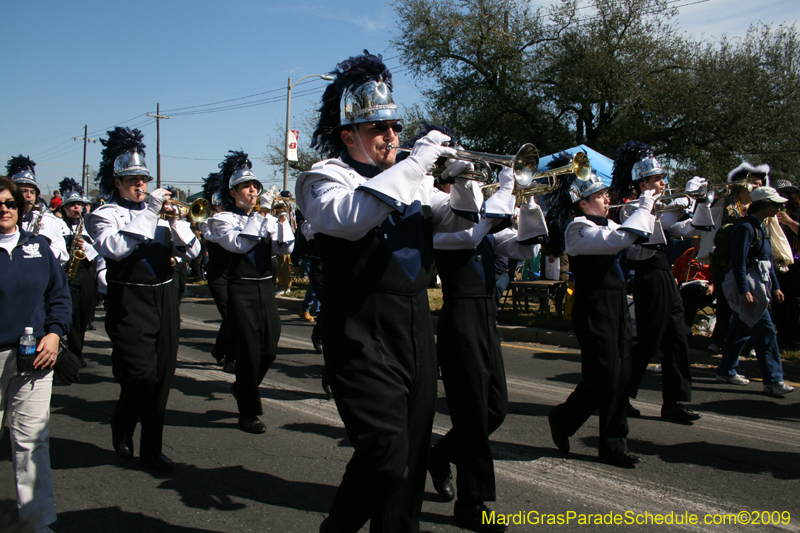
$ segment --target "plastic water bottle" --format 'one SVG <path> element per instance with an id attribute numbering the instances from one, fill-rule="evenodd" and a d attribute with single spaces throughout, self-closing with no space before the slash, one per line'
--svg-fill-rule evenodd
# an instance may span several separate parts
<path id="1" fill-rule="evenodd" d="M 36 350 L 36 339 L 33 335 L 33 327 L 26 327 L 24 330 L 24 335 L 20 337 L 19 344 L 19 350 L 18 350 L 21 355 L 34 355 Z"/>

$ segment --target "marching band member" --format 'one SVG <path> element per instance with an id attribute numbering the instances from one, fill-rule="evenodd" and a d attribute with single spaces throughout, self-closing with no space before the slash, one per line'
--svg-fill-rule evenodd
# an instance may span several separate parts
<path id="1" fill-rule="evenodd" d="M 672 266 L 665 252 L 668 238 L 688 238 L 713 228 L 713 222 L 708 202 L 698 202 L 693 217 L 684 217 L 683 210 L 662 213 L 656 219 L 654 232 L 647 243 L 634 245 L 627 251 L 627 267 L 634 270 L 633 295 L 636 308 L 636 342 L 633 347 L 630 396 L 635 399 L 649 362 L 660 351 L 662 355 L 662 401 L 661 418 L 688 425 L 702 416 L 688 409 L 681 402 L 691 402 L 691 377 L 683 305 L 679 290 L 671 271 Z M 649 190 L 656 196 L 664 192 L 666 173 L 645 143 L 630 141 L 617 151 L 612 172 L 612 188 L 620 192 L 620 196 L 627 197 L 631 190 L 638 196 Z M 687 183 L 686 192 L 702 189 L 706 184 L 706 179 L 695 177 Z M 629 416 L 640 416 L 639 411 L 629 406 Z M 628 212 L 622 214 L 623 220 Z"/>
<path id="2" fill-rule="evenodd" d="M 548 415 L 553 441 L 560 450 L 566 453 L 570 450 L 569 439 L 599 407 L 599 460 L 621 467 L 632 468 L 641 460 L 627 450 L 627 400 L 630 378 L 630 348 L 632 333 L 626 293 L 626 283 L 618 263 L 620 252 L 629 248 L 640 237 L 647 238 L 652 233 L 655 219 L 651 212 L 654 202 L 651 191 L 645 191 L 638 202 L 638 209 L 621 225 L 606 219 L 609 201 L 604 183 L 593 174 L 588 181 L 562 180 L 551 208 L 558 213 L 557 221 L 564 226 L 572 211 L 576 217 L 565 229 L 566 248 L 575 282 L 575 296 L 572 314 L 574 331 L 580 345 L 583 379 L 565 402 L 554 407 Z"/>
<path id="3" fill-rule="evenodd" d="M 147 184 L 152 180 L 144 159 L 145 153 L 140 130 L 117 127 L 101 143 L 105 146 L 98 174 L 101 192 L 110 196 L 112 200 L 88 215 L 86 223 L 96 249 L 106 260 L 107 301 L 106 330 L 112 343 L 112 369 L 122 388 L 111 423 L 114 449 L 122 459 L 129 460 L 134 456 L 133 437 L 137 422 L 141 421 L 140 456 L 144 466 L 162 471 L 171 471 L 175 465 L 162 451 L 164 416 L 177 359 L 179 324 L 177 292 L 173 284 L 173 269 L 170 259 L 174 254 L 190 260 L 199 253 L 200 245 L 188 223 L 173 216 L 164 221 L 159 215 L 176 215 L 168 203 L 168 192 L 158 188 L 147 196 Z"/>
<path id="4" fill-rule="evenodd" d="M 542 211 L 531 196 L 520 207 L 519 230 L 510 228 L 514 207 L 514 172 L 505 168 L 499 175 L 500 187 L 487 202 L 484 212 L 494 216 L 483 218 L 472 228 L 455 233 L 437 233 L 434 237 L 434 257 L 442 284 L 443 302 L 437 330 L 437 355 L 453 428 L 433 446 L 430 453 L 429 468 L 436 489 L 443 501 L 451 501 L 455 495 L 450 479 L 450 463 L 457 465 L 456 481 L 458 497 L 454 509 L 456 524 L 475 531 L 498 531 L 506 529 L 506 525 L 484 523 L 483 513 L 491 513 L 484 502 L 496 500 L 494 469 L 489 437 L 502 423 L 507 413 L 508 397 L 500 339 L 496 323 L 496 309 L 495 260 L 497 256 L 531 259 L 538 254 L 541 241 L 546 240 L 547 230 Z"/>
<path id="5" fill-rule="evenodd" d="M 219 244 L 211 240 L 207 220 L 199 223 L 199 229 L 205 241 L 208 258 L 206 277 L 210 293 L 221 316 L 221 322 L 211 354 L 224 371 L 231 374 L 235 373 L 235 356 L 229 346 L 229 329 L 227 315 L 228 288 L 227 273 L 230 256 Z M 210 173 L 208 177 L 204 179 L 203 196 L 211 205 L 212 215 L 222 212 L 222 201 L 219 193 L 221 176 L 219 173 Z"/>
<path id="6" fill-rule="evenodd" d="M 228 351 L 236 357 L 235 370 L 236 380 L 230 389 L 237 401 L 239 413 L 238 426 L 248 433 L 264 433 L 267 427 L 258 418 L 263 412 L 259 390 L 259 386 L 276 357 L 281 325 L 275 297 L 271 257 L 273 253 L 290 254 L 294 245 L 294 235 L 285 217 L 280 220 L 269 214 L 253 210 L 263 187 L 251 170 L 252 164 L 245 152 L 231 150 L 220 166 L 219 194 L 224 210 L 207 220 L 207 239 L 217 244 L 229 255 L 227 276 L 228 294 L 227 305 Z M 274 199 L 274 188 L 260 198 L 263 205 L 271 206 Z"/>
<path id="7" fill-rule="evenodd" d="M 64 178 L 59 185 L 62 196 L 62 208 L 64 227 L 64 238 L 70 257 L 65 266 L 69 281 L 69 287 L 72 300 L 72 325 L 67 336 L 68 349 L 79 358 L 82 365 L 86 367 L 86 360 L 82 353 L 86 328 L 91 321 L 95 304 L 96 278 L 95 260 L 99 253 L 91 246 L 93 242 L 84 223 L 83 211 L 88 199 L 84 196 L 82 187 L 72 178 Z"/>
<path id="8" fill-rule="evenodd" d="M 20 155 L 9 158 L 6 166 L 7 174 L 16 185 L 26 201 L 24 208 L 20 213 L 22 220 L 22 230 L 44 237 L 50 245 L 51 251 L 62 265 L 70 258 L 63 238 L 63 222 L 51 213 L 41 198 L 41 193 L 35 178 L 35 163 L 27 157 Z"/>
<path id="9" fill-rule="evenodd" d="M 395 165 L 397 139 L 402 127 L 391 93 L 391 75 L 380 57 L 367 52 L 344 61 L 332 72 L 334 80 L 325 91 L 312 146 L 326 158 L 298 177 L 296 192 L 298 207 L 313 229 L 323 262 L 325 320 L 322 326 L 323 355 L 334 398 L 349 437 L 355 449 L 321 530 L 330 533 L 355 533 L 370 519 L 372 531 L 403 532 L 418 530 L 437 387 L 435 348 L 427 294 L 431 274 L 433 231 L 455 231 L 471 227 L 479 212 L 473 195 L 463 184 L 455 183 L 451 196 L 435 189 L 428 171 L 440 156 L 455 153 L 441 144 L 450 138 L 435 130 L 417 142 L 410 157 Z"/>

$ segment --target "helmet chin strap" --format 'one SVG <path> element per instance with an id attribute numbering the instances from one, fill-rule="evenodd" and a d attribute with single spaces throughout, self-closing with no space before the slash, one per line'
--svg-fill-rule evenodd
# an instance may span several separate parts
<path id="1" fill-rule="evenodd" d="M 367 153 L 365 147 L 361 138 L 358 131 L 358 127 L 355 123 L 352 127 L 352 130 L 356 140 L 359 148 L 362 154 L 366 159 L 370 165 L 377 167 L 378 166 Z"/>

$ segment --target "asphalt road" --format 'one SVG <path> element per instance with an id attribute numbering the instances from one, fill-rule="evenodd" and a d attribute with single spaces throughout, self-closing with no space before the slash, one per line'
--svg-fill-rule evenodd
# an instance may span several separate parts
<path id="1" fill-rule="evenodd" d="M 118 390 L 110 371 L 110 344 L 98 318 L 98 331 L 88 332 L 86 355 L 90 362 L 78 385 L 54 385 L 51 413 L 51 455 L 58 520 L 53 526 L 55 532 L 317 532 L 352 451 L 334 405 L 322 392 L 319 382 L 322 360 L 309 341 L 311 325 L 285 312 L 279 356 L 261 388 L 268 432 L 258 436 L 237 430 L 235 403 L 228 390 L 234 377 L 214 366 L 210 351 L 219 321 L 211 299 L 184 299 L 178 368 L 169 402 L 165 433 L 165 453 L 179 464 L 171 475 L 156 475 L 141 469 L 137 459 L 124 463 L 112 452 L 109 422 Z M 757 381 L 746 387 L 714 384 L 712 374 L 695 368 L 693 406 L 704 418 L 690 427 L 660 421 L 660 376 L 649 371 L 635 406 L 642 410 L 643 418 L 630 421 L 630 449 L 644 459 L 635 470 L 623 470 L 596 461 L 597 418 L 593 416 L 571 441 L 573 451 L 567 458 L 552 445 L 546 415 L 551 407 L 565 399 L 581 377 L 578 351 L 523 343 L 504 343 L 511 409 L 505 423 L 493 436 L 499 499 L 491 508 L 521 524 L 512 526 L 513 531 L 800 531 L 800 391 L 781 400 L 764 396 Z M 451 504 L 438 503 L 429 481 L 423 509 L 421 532 L 455 532 Z M 7 435 L 0 447 L 0 499 L 15 499 Z M 442 384 L 434 428 L 434 440 L 450 428 Z M 779 525 L 731 525 L 732 515 L 751 521 L 779 521 Z M 590 526 L 580 522 L 616 520 L 623 523 Z M 728 525 L 705 525 L 704 520 L 727 520 Z M 652 523 L 662 516 L 673 525 Z"/>

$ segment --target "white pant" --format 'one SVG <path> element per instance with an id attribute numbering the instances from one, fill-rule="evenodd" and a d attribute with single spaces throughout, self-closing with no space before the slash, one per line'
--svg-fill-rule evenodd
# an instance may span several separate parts
<path id="1" fill-rule="evenodd" d="M 13 463 L 15 471 L 19 519 L 33 529 L 42 528 L 56 521 L 49 452 L 49 421 L 53 374 L 52 370 L 21 375 L 16 373 L 16 349 L 0 351 L 0 416 L 3 420 L 3 426 L 10 429 Z"/>

